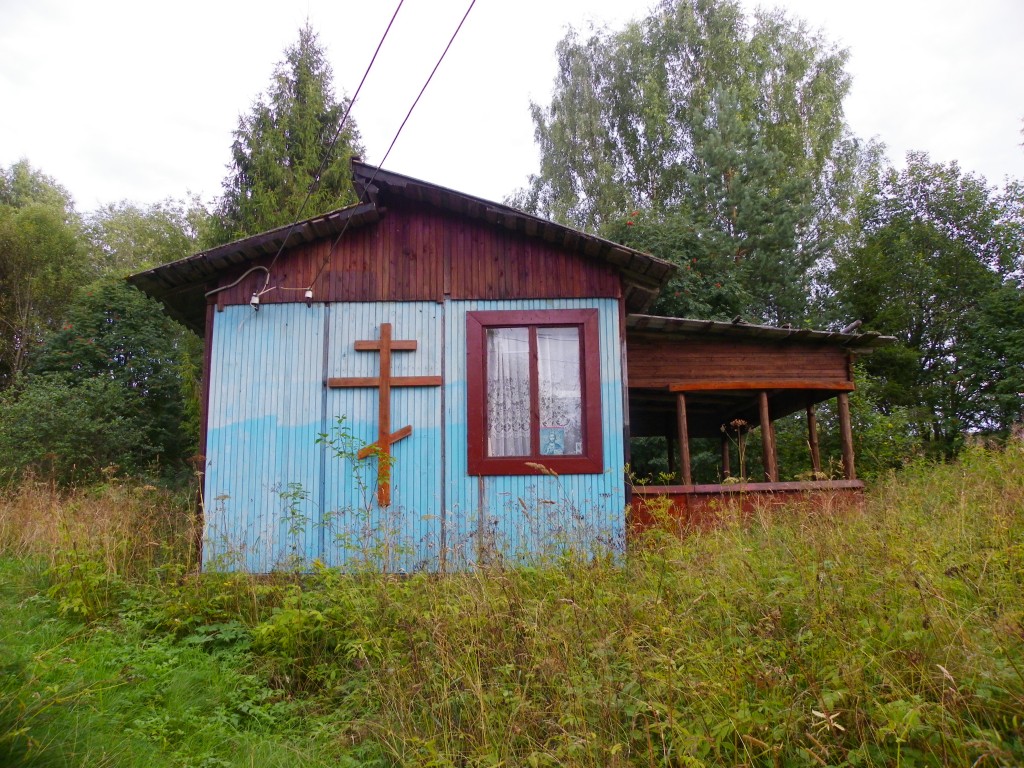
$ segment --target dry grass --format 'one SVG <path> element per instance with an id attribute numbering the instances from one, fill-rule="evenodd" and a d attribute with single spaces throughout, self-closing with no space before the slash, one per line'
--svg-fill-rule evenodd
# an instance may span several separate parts
<path id="1" fill-rule="evenodd" d="M 0 499 L 0 551 L 49 559 L 58 603 L 102 628 L 135 623 L 170 648 L 244 649 L 246 663 L 269 688 L 256 707 L 302 702 L 301 734 L 315 734 L 327 764 L 435 766 L 934 765 L 1024 765 L 1024 608 L 1024 444 L 1000 450 L 970 449 L 957 463 L 913 466 L 872 489 L 862 509 L 718 509 L 718 526 L 678 536 L 653 533 L 623 557 L 571 557 L 515 568 L 494 565 L 448 576 L 417 574 L 407 578 L 327 569 L 275 580 L 234 573 L 145 581 L 146 568 L 192 554 L 187 500 L 141 486 L 105 485 L 64 494 L 34 483 Z M 67 547 L 79 558 L 68 568 Z"/>
<path id="2" fill-rule="evenodd" d="M 83 488 L 62 489 L 51 483 L 29 478 L 0 494 L 0 552 L 12 557 L 40 559 L 52 565 L 61 555 L 72 552 L 102 563 L 107 571 L 127 575 L 140 573 L 173 557 L 191 566 L 195 559 L 196 525 L 190 490 L 174 492 L 134 482 L 109 482 Z"/>

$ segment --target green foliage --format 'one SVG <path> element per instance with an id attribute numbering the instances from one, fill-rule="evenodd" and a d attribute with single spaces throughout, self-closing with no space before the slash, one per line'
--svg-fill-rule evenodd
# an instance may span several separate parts
<path id="1" fill-rule="evenodd" d="M 1024 312 L 1024 284 L 1008 278 L 1000 287 L 980 299 L 976 325 L 971 330 L 965 352 L 966 389 L 976 398 L 979 426 L 1005 435 L 1014 424 L 1024 423 Z"/>
<path id="2" fill-rule="evenodd" d="M 0 475 L 7 479 L 30 468 L 63 484 L 96 479 L 104 468 L 115 465 L 129 471 L 141 470 L 158 453 L 126 409 L 126 396 L 118 382 L 96 378 L 74 381 L 68 375 L 52 374 L 28 377 L 0 394 Z"/>
<path id="3" fill-rule="evenodd" d="M 1020 241 L 1008 238 L 999 199 L 981 178 L 962 173 L 956 164 L 932 164 L 925 154 L 910 153 L 904 171 L 879 167 L 863 192 L 858 207 L 859 242 L 837 259 L 831 281 L 844 315 L 863 318 L 865 327 L 898 337 L 899 344 L 880 350 L 867 360 L 868 371 L 884 380 L 880 398 L 888 408 L 904 407 L 912 410 L 917 435 L 939 454 L 955 452 L 965 431 L 995 427 L 1005 431 L 1011 426 L 1000 418 L 1015 418 L 1020 409 L 1006 411 L 1005 389 L 986 398 L 986 389 L 1007 378 L 984 364 L 988 354 L 998 355 L 992 363 L 1012 371 L 1024 364 L 1014 337 L 1019 286 L 1003 273 L 1014 260 Z"/>
<path id="4" fill-rule="evenodd" d="M 0 170 L 0 205 L 22 208 L 34 204 L 39 204 L 49 208 L 64 211 L 66 220 L 70 223 L 75 219 L 74 203 L 69 192 L 52 178 L 33 168 L 27 159 L 21 159 L 9 168 Z"/>
<path id="5" fill-rule="evenodd" d="M 687 216 L 668 213 L 658 215 L 636 210 L 629 218 L 611 222 L 604 227 L 604 234 L 612 240 L 671 261 L 679 266 L 679 270 L 655 301 L 651 313 L 671 316 L 710 319 L 730 319 L 737 315 L 747 315 L 753 299 L 742 271 L 733 257 L 726 252 L 708 245 L 705 232 L 694 225 Z"/>
<path id="6" fill-rule="evenodd" d="M 645 19 L 616 32 L 595 31 L 585 38 L 571 30 L 558 47 L 559 70 L 550 106 L 532 105 L 542 167 L 517 202 L 556 220 L 609 235 L 639 247 L 670 246 L 664 255 L 686 265 L 695 256 L 711 283 L 719 284 L 706 307 L 701 299 L 686 299 L 686 290 L 696 293 L 686 281 L 673 288 L 663 310 L 728 312 L 742 306 L 749 315 L 775 322 L 799 320 L 806 314 L 811 268 L 827 251 L 836 217 L 847 203 L 857 150 L 846 131 L 841 108 L 850 83 L 844 70 L 846 54 L 779 13 L 759 12 L 748 20 L 734 0 L 665 0 Z M 632 210 L 643 213 L 630 229 L 623 228 Z M 663 228 L 684 236 L 677 244 L 662 235 Z"/>
<path id="7" fill-rule="evenodd" d="M 132 616 L 137 607 L 127 601 L 115 622 L 96 622 L 87 628 L 53 616 L 59 605 L 33 592 L 34 585 L 12 567 L 17 562 L 2 560 L 0 574 L 11 588 L 0 594 L 0 764 L 14 766 L 72 765 L 219 768 L 250 766 L 336 765 L 330 744 L 320 745 L 303 732 L 302 710 L 270 686 L 266 678 L 249 670 L 248 631 L 225 625 L 220 626 L 220 642 L 206 643 L 201 633 L 180 638 L 148 633 Z"/>
<path id="8" fill-rule="evenodd" d="M 3 394 L 5 407 L 0 416 L 0 469 L 15 473 L 31 466 L 62 482 L 95 478 L 103 468 L 113 464 L 128 472 L 140 472 L 158 464 L 164 473 L 183 472 L 183 460 L 195 451 L 196 426 L 188 424 L 183 403 L 196 386 L 184 373 L 197 371 L 198 341 L 164 314 L 158 304 L 120 281 L 100 281 L 84 289 L 69 309 L 64 325 L 49 337 L 37 356 L 31 373 L 19 385 Z"/>
<path id="9" fill-rule="evenodd" d="M 27 161 L 20 161 L 9 169 L 0 171 L 0 389 L 10 386 L 16 375 L 27 368 L 33 351 L 46 333 L 58 324 L 85 271 L 84 253 L 79 240 L 79 222 L 67 192 L 48 177 L 30 167 Z"/>
<path id="10" fill-rule="evenodd" d="M 186 257 L 199 249 L 199 235 L 209 214 L 195 197 L 188 202 L 169 199 L 147 206 L 142 206 L 126 201 L 101 207 L 85 216 L 85 234 L 88 244 L 93 271 L 102 276 L 120 277 Z"/>
<path id="11" fill-rule="evenodd" d="M 868 481 L 876 480 L 914 460 L 921 452 L 920 440 L 916 435 L 910 410 L 899 406 L 884 407 L 880 400 L 885 383 L 868 374 L 862 363 L 858 364 L 855 375 L 857 388 L 849 397 L 856 470 L 857 477 Z M 806 414 L 799 413 L 775 422 L 779 468 L 783 480 L 811 479 L 812 471 L 807 440 Z M 823 472 L 830 477 L 842 477 L 839 417 L 835 401 L 830 400 L 816 407 L 820 455 Z M 760 456 L 760 441 L 749 449 Z"/>
<path id="12" fill-rule="evenodd" d="M 267 96 L 258 98 L 249 114 L 241 117 L 232 148 L 231 173 L 224 182 L 224 194 L 219 206 L 219 242 L 225 242 L 290 223 L 298 218 L 308 191 L 313 190 L 300 216 L 308 218 L 356 201 L 349 169 L 349 158 L 361 152 L 358 132 L 351 117 L 342 130 L 317 184 L 313 187 L 316 172 L 325 160 L 348 104 L 348 99 L 336 100 L 333 93 L 331 69 L 311 27 L 307 25 L 299 30 L 299 41 L 285 51 L 285 60 L 277 64 Z"/>
<path id="13" fill-rule="evenodd" d="M 957 464 L 915 463 L 878 485 L 859 512 L 759 509 L 748 523 L 723 508 L 720 527 L 677 538 L 655 531 L 633 543 L 626 560 L 567 558 L 543 567 L 484 567 L 462 574 L 397 577 L 316 567 L 306 579 L 218 574 L 195 578 L 166 562 L 128 573 L 126 559 L 105 567 L 85 551 L 49 572 L 54 599 L 39 595 L 38 571 L 0 552 L 0 576 L 20 591 L 0 591 L 0 722 L 6 727 L 0 757 L 41 762 L 62 753 L 76 765 L 102 758 L 112 765 L 708 765 L 1018 765 L 1024 758 L 1020 719 L 1024 706 L 1024 618 L 1019 598 L 1024 566 L 1024 445 L 1011 442 L 1003 452 L 969 448 Z M 77 580 L 109 597 L 93 611 L 73 583 Z M 92 621 L 84 626 L 74 618 L 79 597 Z"/>

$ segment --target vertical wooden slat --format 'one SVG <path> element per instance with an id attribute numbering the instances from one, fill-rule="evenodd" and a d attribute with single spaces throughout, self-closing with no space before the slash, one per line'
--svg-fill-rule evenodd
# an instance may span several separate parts
<path id="1" fill-rule="evenodd" d="M 730 445 L 728 435 L 723 432 L 721 436 L 721 475 L 723 479 L 731 475 L 730 458 Z"/>
<path id="2" fill-rule="evenodd" d="M 777 459 L 774 435 L 771 423 L 767 392 L 761 391 L 759 395 L 759 407 L 760 423 L 762 434 L 762 452 L 765 475 L 767 482 L 778 482 L 778 474 Z"/>
<path id="3" fill-rule="evenodd" d="M 378 463 L 391 462 L 390 436 L 391 414 L 391 353 L 392 331 L 391 323 L 382 323 L 380 327 L 379 388 L 378 413 Z M 382 507 L 390 507 L 390 466 L 381 466 L 378 484 L 378 504 Z"/>
<path id="4" fill-rule="evenodd" d="M 812 404 L 806 408 L 807 418 L 808 442 L 810 452 L 810 456 L 815 480 L 821 473 L 821 467 L 819 443 L 818 437 L 815 406 Z"/>
<path id="5" fill-rule="evenodd" d="M 837 396 L 838 407 L 840 422 L 840 433 L 842 453 L 842 458 L 844 469 L 844 475 L 847 480 L 856 480 L 851 422 L 848 395 L 840 392 Z"/>
<path id="6" fill-rule="evenodd" d="M 677 393 L 677 425 L 680 454 L 680 470 L 682 485 L 692 485 L 691 462 L 685 397 L 684 393 Z"/>

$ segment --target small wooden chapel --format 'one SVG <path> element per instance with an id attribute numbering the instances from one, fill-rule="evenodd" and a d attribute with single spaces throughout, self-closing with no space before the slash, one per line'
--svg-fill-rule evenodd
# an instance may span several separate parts
<path id="1" fill-rule="evenodd" d="M 887 341 L 876 334 L 839 333 L 643 315 L 676 268 L 670 262 L 508 207 L 355 161 L 351 165 L 360 203 L 206 251 L 132 276 L 128 281 L 163 303 L 169 314 L 205 337 L 202 449 L 203 567 L 264 572 L 282 567 L 366 565 L 388 571 L 465 568 L 483 560 L 524 558 L 568 546 L 622 550 L 630 527 L 649 523 L 645 503 L 653 494 L 668 495 L 681 519 L 710 500 L 732 494 L 857 493 L 848 403 L 854 356 Z M 844 478 L 780 484 L 772 421 L 797 411 L 807 411 L 809 465 L 820 478 L 814 405 L 834 398 L 838 405 Z M 690 473 L 690 439 L 722 436 L 721 480 L 734 474 L 724 424 L 762 430 L 764 478 L 695 486 Z M 634 489 L 626 478 L 631 436 L 665 437 L 677 484 Z"/>

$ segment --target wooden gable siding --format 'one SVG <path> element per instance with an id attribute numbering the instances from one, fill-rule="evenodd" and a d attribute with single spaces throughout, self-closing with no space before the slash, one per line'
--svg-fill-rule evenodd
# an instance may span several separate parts
<path id="1" fill-rule="evenodd" d="M 315 302 L 441 301 L 445 298 L 495 300 L 538 298 L 621 298 L 621 279 L 613 269 L 556 244 L 426 206 L 400 202 L 387 208 L 381 221 L 347 231 L 313 286 Z M 274 265 L 269 285 L 276 287 L 261 296 L 261 303 L 299 302 L 331 250 L 333 236 L 286 250 Z M 217 294 L 217 302 L 223 305 L 248 304 L 253 293 L 263 287 L 266 273 L 256 272 L 234 287 Z M 241 268 L 222 277 L 219 285 L 228 285 L 245 271 Z M 270 266 L 271 256 L 245 266 Z"/>
<path id="2" fill-rule="evenodd" d="M 852 382 L 849 353 L 841 347 L 789 343 L 770 344 L 726 339 L 672 339 L 663 335 L 627 334 L 628 386 L 632 389 L 666 389 L 671 385 L 710 381 L 722 383 L 775 382 L 797 386 L 802 383 L 820 383 L 825 390 L 833 382 Z"/>

